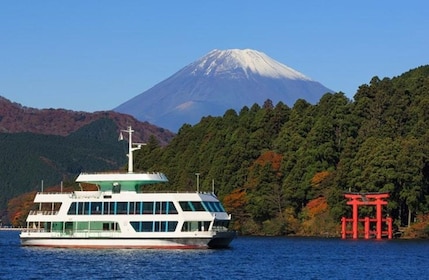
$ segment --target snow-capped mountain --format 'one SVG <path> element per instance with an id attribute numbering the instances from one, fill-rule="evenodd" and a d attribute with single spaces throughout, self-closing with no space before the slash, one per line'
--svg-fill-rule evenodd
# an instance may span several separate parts
<path id="1" fill-rule="evenodd" d="M 148 122 L 175 132 L 185 123 L 194 124 L 198 123 L 203 116 L 221 116 L 229 109 L 241 110 L 243 106 L 251 106 L 256 103 L 262 105 L 265 100 L 271 99 L 274 105 L 280 101 L 292 107 L 297 99 L 304 99 L 313 104 L 317 103 L 322 95 L 332 91 L 301 73 L 285 65 L 278 62 L 261 52 L 248 49 L 243 50 L 235 49 L 229 50 L 214 50 L 198 60 L 190 64 L 160 83 L 115 108 L 114 111 L 132 115 L 139 120 Z"/>

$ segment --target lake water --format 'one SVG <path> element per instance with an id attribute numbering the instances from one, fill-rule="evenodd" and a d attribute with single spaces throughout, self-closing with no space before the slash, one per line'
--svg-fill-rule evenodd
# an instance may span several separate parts
<path id="1" fill-rule="evenodd" d="M 19 242 L 18 231 L 0 231 L 0 279 L 225 279 L 398 279 L 429 279 L 429 241 L 413 240 L 358 240 L 270 237 L 239 237 L 233 241 L 231 249 L 217 250 L 124 250 L 66 249 L 21 247 Z"/>

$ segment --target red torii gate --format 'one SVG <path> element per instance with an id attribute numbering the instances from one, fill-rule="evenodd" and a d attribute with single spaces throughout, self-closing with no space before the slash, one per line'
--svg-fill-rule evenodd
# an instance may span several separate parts
<path id="1" fill-rule="evenodd" d="M 347 205 L 352 205 L 352 219 L 348 219 L 345 217 L 342 218 L 342 238 L 344 239 L 348 236 L 346 235 L 351 233 L 353 239 L 357 239 L 359 236 L 358 226 L 358 222 L 364 222 L 364 239 L 370 239 L 370 234 L 375 232 L 370 232 L 370 222 L 376 222 L 376 227 L 375 234 L 377 239 L 381 239 L 383 233 L 387 235 L 390 240 L 392 237 L 392 218 L 388 217 L 384 219 L 382 217 L 382 205 L 386 205 L 388 201 L 384 201 L 389 197 L 389 193 L 346 193 L 344 197 L 348 199 Z M 359 219 L 358 216 L 358 206 L 376 206 L 376 219 L 367 217 Z M 382 223 L 386 221 L 387 227 L 387 232 L 382 232 Z M 347 223 L 352 222 L 352 231 L 347 231 Z"/>

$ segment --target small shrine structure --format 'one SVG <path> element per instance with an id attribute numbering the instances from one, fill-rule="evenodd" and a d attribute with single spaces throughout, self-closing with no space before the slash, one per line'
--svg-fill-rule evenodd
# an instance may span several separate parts
<path id="1" fill-rule="evenodd" d="M 385 236 L 390 239 L 392 238 L 392 218 L 388 217 L 382 218 L 382 206 L 389 203 L 385 200 L 389 197 L 389 193 L 345 193 L 345 198 L 348 199 L 347 204 L 352 206 L 352 218 L 342 217 L 342 239 L 346 239 L 350 235 L 353 239 L 357 239 L 363 234 L 364 239 L 369 239 L 374 237 L 381 240 L 384 235 Z M 376 206 L 376 217 L 374 218 L 369 217 L 359 218 L 358 206 Z M 359 223 L 364 223 L 364 229 L 359 231 Z M 385 224 L 387 226 L 387 230 L 383 230 L 383 224 Z M 373 228 L 375 222 L 375 231 Z M 351 229 L 349 228 L 351 223 Z"/>

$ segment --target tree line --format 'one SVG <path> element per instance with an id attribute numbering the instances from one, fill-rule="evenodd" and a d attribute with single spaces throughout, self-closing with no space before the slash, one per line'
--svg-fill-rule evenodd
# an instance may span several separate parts
<path id="1" fill-rule="evenodd" d="M 136 154 L 135 167 L 140 170 L 159 171 L 166 173 L 170 181 L 166 187 L 152 187 L 158 189 L 188 191 L 196 190 L 197 172 L 201 191 L 214 190 L 234 217 L 234 228 L 245 234 L 338 234 L 340 217 L 351 213 L 344 199 L 344 192 L 388 192 L 390 196 L 384 215 L 392 216 L 396 227 L 406 226 L 415 221 L 417 216 L 428 212 L 429 178 L 429 110 L 429 66 L 422 66 L 393 78 L 372 78 L 370 82 L 359 87 L 353 101 L 347 98 L 344 93 L 326 93 L 315 106 L 300 98 L 291 108 L 283 103 L 274 104 L 268 99 L 262 106 L 255 104 L 250 107 L 244 107 L 238 112 L 229 109 L 222 117 L 205 117 L 196 125 L 183 125 L 174 139 L 165 147 L 161 147 L 154 138 Z M 362 215 L 372 215 L 375 209 L 362 209 Z"/>

